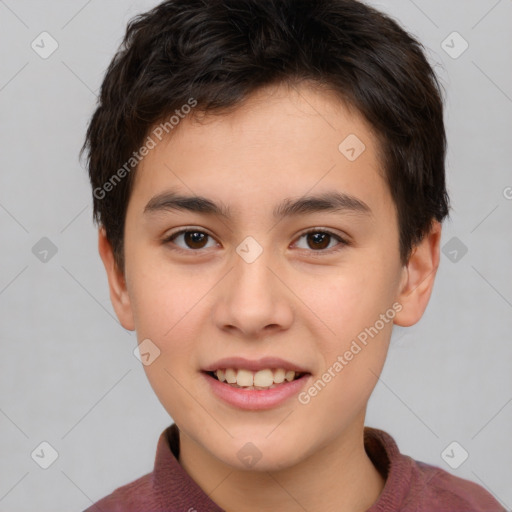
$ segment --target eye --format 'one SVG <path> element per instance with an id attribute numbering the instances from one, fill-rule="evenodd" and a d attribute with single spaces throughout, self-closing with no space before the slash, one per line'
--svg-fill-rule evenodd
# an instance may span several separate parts
<path id="1" fill-rule="evenodd" d="M 307 231 L 300 236 L 299 240 L 305 237 L 307 246 L 305 249 L 310 249 L 315 252 L 335 252 L 342 249 L 345 246 L 349 245 L 349 243 L 341 237 L 329 231 L 316 228 Z M 340 246 L 333 251 L 326 251 L 333 239 L 337 240 Z"/>
<path id="2" fill-rule="evenodd" d="M 198 250 L 208 248 L 205 243 L 208 237 L 213 238 L 209 234 L 203 231 L 194 229 L 184 229 L 186 230 L 181 230 L 172 234 L 164 240 L 164 243 L 167 243 L 171 242 L 179 248 L 177 249 L 189 252 L 191 252 L 186 250 L 188 249 Z M 183 247 L 175 243 L 174 241 L 182 237 L 185 247 Z"/>
<path id="3" fill-rule="evenodd" d="M 214 239 L 210 234 L 198 229 L 183 229 L 172 234 L 163 240 L 163 243 L 171 243 L 176 246 L 175 250 L 186 252 L 196 252 L 208 248 L 207 243 L 208 238 Z M 322 230 L 315 228 L 303 233 L 298 240 L 306 238 L 308 247 L 304 248 L 316 252 L 335 252 L 350 244 L 341 237 L 327 230 Z M 339 247 L 333 251 L 327 250 L 333 241 L 337 239 Z M 183 246 L 175 242 L 181 238 L 185 245 Z"/>

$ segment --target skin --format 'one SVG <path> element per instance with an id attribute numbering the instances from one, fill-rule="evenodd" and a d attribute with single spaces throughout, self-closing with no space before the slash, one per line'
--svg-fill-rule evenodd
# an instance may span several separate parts
<path id="1" fill-rule="evenodd" d="M 197 122 L 190 115 L 139 164 L 126 215 L 124 275 L 117 267 L 103 228 L 99 229 L 99 251 L 108 275 L 111 301 L 123 327 L 136 331 L 139 342 L 149 337 L 162 353 L 145 371 L 159 400 L 180 428 L 180 464 L 212 499 L 227 511 L 365 511 L 377 500 L 385 482 L 364 451 L 363 430 L 367 403 L 384 365 L 393 325 L 411 326 L 420 319 L 428 303 L 439 261 L 440 224 L 434 221 L 432 230 L 414 249 L 407 265 L 400 264 L 397 211 L 382 176 L 376 139 L 368 123 L 331 93 L 303 84 L 297 87 L 274 86 L 259 90 L 233 112 Z M 274 355 L 305 367 L 313 374 L 306 388 L 327 370 L 365 327 L 372 326 L 396 302 L 403 308 L 306 406 L 294 396 L 281 405 L 265 411 L 241 410 L 223 402 L 212 393 L 199 369 L 223 357 L 242 356 L 251 359 Z M 332 190 L 351 194 L 370 206 L 371 216 L 349 212 L 320 212 L 282 219 L 278 224 L 272 217 L 273 207 L 284 199 Z M 150 198 L 172 187 L 229 205 L 235 214 L 231 221 L 214 216 L 174 210 L 147 214 L 143 211 Z M 355 161 L 349 161 L 337 148 L 349 134 L 355 134 L 367 147 Z M 256 239 L 264 251 L 253 263 L 247 263 L 235 250 L 248 235 Z M 194 245 L 182 235 L 170 243 L 163 240 L 179 228 L 198 229 L 212 236 Z M 311 228 L 326 229 L 350 241 L 345 247 L 333 236 L 322 245 L 301 234 Z M 263 454 L 257 464 L 249 470 L 236 454 L 249 441 Z"/>

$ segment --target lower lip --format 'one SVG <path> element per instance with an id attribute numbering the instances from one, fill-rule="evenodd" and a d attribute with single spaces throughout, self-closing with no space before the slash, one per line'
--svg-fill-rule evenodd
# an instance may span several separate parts
<path id="1" fill-rule="evenodd" d="M 236 388 L 228 384 L 219 381 L 205 372 L 201 372 L 208 382 L 214 394 L 229 404 L 242 409 L 253 410 L 260 410 L 269 409 L 280 405 L 293 396 L 298 394 L 305 385 L 311 375 L 307 374 L 293 381 L 280 384 L 274 388 L 262 390 L 251 390 L 240 388 Z"/>

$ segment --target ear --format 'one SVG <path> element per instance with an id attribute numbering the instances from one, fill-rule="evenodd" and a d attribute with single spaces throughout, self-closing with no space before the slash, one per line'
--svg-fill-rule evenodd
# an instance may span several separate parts
<path id="1" fill-rule="evenodd" d="M 406 327 L 413 325 L 420 320 L 426 308 L 431 295 L 437 270 L 439 265 L 440 255 L 441 224 L 437 221 L 433 221 L 431 229 L 424 237 L 414 248 L 407 264 L 403 269 L 404 273 L 401 285 L 401 289 L 397 300 L 402 306 L 402 310 L 397 313 L 394 320 L 395 324 Z"/>
<path id="2" fill-rule="evenodd" d="M 99 253 L 104 265 L 107 274 L 110 293 L 110 299 L 116 314 L 122 326 L 128 330 L 135 330 L 132 309 L 126 285 L 126 281 L 123 273 L 118 267 L 116 263 L 111 245 L 106 236 L 105 228 L 100 227 L 98 233 L 98 247 Z"/>

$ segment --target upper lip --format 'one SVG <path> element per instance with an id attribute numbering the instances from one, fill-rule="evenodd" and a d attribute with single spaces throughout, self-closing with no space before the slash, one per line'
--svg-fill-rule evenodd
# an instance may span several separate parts
<path id="1" fill-rule="evenodd" d="M 235 369 L 245 369 L 253 371 L 257 371 L 265 369 L 280 368 L 287 370 L 293 370 L 299 373 L 310 373 L 307 369 L 295 363 L 276 357 L 266 357 L 256 360 L 252 360 L 241 357 L 230 357 L 221 359 L 203 368 L 203 370 L 208 372 L 220 369 L 232 368 Z"/>

